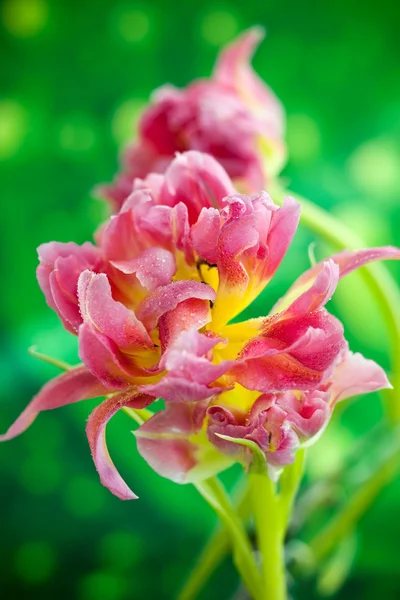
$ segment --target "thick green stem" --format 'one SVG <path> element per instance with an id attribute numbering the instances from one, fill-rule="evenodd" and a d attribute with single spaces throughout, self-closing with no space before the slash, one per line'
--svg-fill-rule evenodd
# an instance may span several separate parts
<path id="1" fill-rule="evenodd" d="M 261 556 L 262 587 L 261 600 L 286 600 L 287 596 L 286 591 L 284 554 L 283 546 L 285 531 L 284 519 L 278 497 L 276 493 L 275 485 L 269 477 L 266 470 L 254 469 L 249 475 L 249 482 L 253 507 L 258 545 Z"/>
<path id="2" fill-rule="evenodd" d="M 211 575 L 231 549 L 231 539 L 227 530 L 223 524 L 218 524 L 211 536 L 202 550 L 178 597 L 178 600 L 194 600 L 197 596 Z M 247 478 L 241 478 L 237 486 L 233 493 L 233 503 L 236 508 L 236 512 L 241 521 L 245 523 L 249 516 L 250 512 L 248 493 L 248 485 Z"/>
<path id="3" fill-rule="evenodd" d="M 392 383 L 395 391 L 385 392 L 385 397 L 389 400 L 388 407 L 388 415 L 392 422 L 396 424 L 400 419 L 400 403 L 398 399 L 398 392 L 400 385 L 400 289 L 386 267 L 381 264 L 375 264 L 359 270 L 361 275 L 368 286 L 376 301 L 386 322 L 390 339 L 392 362 Z M 272 191 L 272 195 L 278 203 L 282 202 L 284 195 L 294 196 L 302 205 L 301 221 L 304 225 L 324 239 L 338 250 L 349 249 L 360 249 L 368 246 L 358 235 L 335 217 L 313 203 L 299 195 L 276 186 Z"/>
<path id="4" fill-rule="evenodd" d="M 284 520 L 284 527 L 286 532 L 290 519 L 296 495 L 299 489 L 304 470 L 305 454 L 306 453 L 305 449 L 300 449 L 297 453 L 294 463 L 285 467 L 280 480 L 280 493 L 279 497 L 282 515 Z"/>
<path id="5" fill-rule="evenodd" d="M 215 511 L 221 519 L 230 535 L 233 548 L 233 557 L 235 565 L 241 577 L 249 592 L 254 600 L 264 600 L 265 598 L 261 592 L 262 587 L 261 585 L 260 576 L 253 553 L 250 541 L 245 531 L 243 524 L 232 505 L 230 499 L 222 485 L 217 478 L 211 478 L 194 484 L 196 488 Z M 273 600 L 272 596 L 269 600 Z"/>

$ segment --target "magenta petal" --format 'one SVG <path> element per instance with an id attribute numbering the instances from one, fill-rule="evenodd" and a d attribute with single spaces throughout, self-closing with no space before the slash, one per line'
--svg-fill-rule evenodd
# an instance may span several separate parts
<path id="1" fill-rule="evenodd" d="M 176 266 L 175 259 L 172 253 L 162 248 L 155 247 L 146 249 L 138 256 L 129 260 L 119 261 L 111 261 L 112 265 L 124 274 L 135 274 L 141 285 L 150 291 L 152 291 L 158 287 L 170 283 L 172 278 L 176 271 Z"/>
<path id="2" fill-rule="evenodd" d="M 179 303 L 190 298 L 194 298 L 212 301 L 215 301 L 216 293 L 211 287 L 201 282 L 180 280 L 159 288 L 152 292 L 142 303 L 138 311 L 138 317 L 145 325 L 149 331 L 153 330 L 162 315 L 176 308 Z"/>
<path id="3" fill-rule="evenodd" d="M 301 205 L 293 198 L 289 196 L 284 199 L 283 206 L 272 215 L 270 229 L 268 234 L 267 243 L 269 251 L 267 272 L 264 273 L 264 277 L 271 278 L 277 270 L 285 255 L 290 245 L 298 226 L 301 209 Z"/>
<path id="4" fill-rule="evenodd" d="M 218 242 L 221 226 L 221 222 L 220 211 L 214 208 L 203 208 L 197 221 L 191 228 L 191 232 L 190 233 L 193 246 L 196 251 L 202 259 L 210 264 L 217 264 L 218 258 Z"/>
<path id="5" fill-rule="evenodd" d="M 392 387 L 383 369 L 376 363 L 372 360 L 367 359 L 359 353 L 354 353 L 347 351 L 343 359 L 334 370 L 331 378 L 332 384 L 329 388 L 331 396 L 331 404 L 353 396 L 360 395 L 370 392 Z"/>
<path id="6" fill-rule="evenodd" d="M 54 307 L 65 328 L 71 333 L 76 334 L 82 319 L 79 308 L 77 298 L 75 301 L 71 301 L 65 294 L 60 285 L 57 275 L 57 271 L 53 271 L 49 276 L 48 280 Z"/>
<path id="7" fill-rule="evenodd" d="M 190 223 L 195 223 L 203 207 L 207 208 L 212 207 L 219 209 L 223 207 L 223 198 L 236 192 L 228 175 L 221 165 L 211 155 L 195 151 L 190 151 L 178 155 L 171 163 L 165 173 L 165 181 L 162 191 L 162 203 L 173 206 L 181 202 L 187 206 Z"/>
<path id="8" fill-rule="evenodd" d="M 284 317 L 289 316 L 301 316 L 319 309 L 323 307 L 331 298 L 336 288 L 339 278 L 339 266 L 331 259 L 322 263 L 322 267 L 317 276 L 309 288 L 298 297 L 294 301 L 284 312 Z"/>
<path id="9" fill-rule="evenodd" d="M 111 293 L 111 287 L 105 274 L 95 274 L 89 271 L 85 271 L 81 275 L 78 282 L 78 293 L 81 312 L 84 321 L 93 325 L 96 329 L 114 342 L 122 349 L 130 350 L 136 348 L 152 348 L 153 345 L 143 324 L 136 318 L 135 314 L 121 303 L 114 300 Z"/>
<path id="10" fill-rule="evenodd" d="M 74 243 L 63 243 L 52 242 L 38 246 L 38 252 L 40 263 L 37 269 L 37 279 L 49 306 L 57 312 L 67 330 L 75 334 L 82 320 L 79 312 L 77 296 L 77 283 L 79 276 L 84 270 L 89 269 L 96 271 L 102 267 L 102 258 L 99 249 L 87 242 L 81 246 Z"/>
<path id="11" fill-rule="evenodd" d="M 189 472 L 197 463 L 197 445 L 190 441 L 190 436 L 199 430 L 205 411 L 205 407 L 201 405 L 195 406 L 188 403 L 184 404 L 169 404 L 165 410 L 156 414 L 138 429 L 134 433 L 137 440 L 138 451 L 150 466 L 160 475 L 178 483 L 185 483 Z"/>
<path id="12" fill-rule="evenodd" d="M 139 388 L 141 392 L 152 395 L 153 397 L 162 398 L 169 403 L 180 403 L 197 402 L 221 393 L 228 388 L 218 387 L 209 387 L 205 384 L 201 384 L 191 380 L 187 381 L 182 378 L 171 376 L 167 374 L 158 383 L 154 384 L 144 385 Z"/>
<path id="13" fill-rule="evenodd" d="M 0 441 L 7 441 L 17 436 L 29 427 L 41 411 L 53 409 L 82 400 L 105 395 L 110 393 L 110 389 L 106 387 L 96 378 L 91 374 L 85 366 L 81 366 L 70 370 L 60 375 L 43 386 L 39 392 L 5 434 L 0 435 Z"/>
<path id="14" fill-rule="evenodd" d="M 89 323 L 83 323 L 79 330 L 79 356 L 91 373 L 101 381 L 106 386 L 113 389 L 122 389 L 129 385 L 133 376 L 138 374 L 134 369 L 132 364 L 119 350 L 116 344 L 99 331 Z"/>
<path id="15" fill-rule="evenodd" d="M 250 341 L 243 350 L 236 364 L 231 371 L 232 376 L 245 387 L 251 390 L 258 390 L 266 392 L 292 390 L 290 389 L 307 390 L 315 388 L 329 375 L 337 358 L 344 347 L 343 328 L 340 322 L 324 310 L 320 310 L 301 317 L 279 321 L 265 330 L 262 335 Z"/>
<path id="16" fill-rule="evenodd" d="M 157 383 L 153 385 L 147 385 L 142 387 L 143 392 L 158 396 L 169 402 L 193 402 L 206 399 L 227 389 L 219 386 L 210 387 L 233 365 L 235 361 L 223 361 L 218 364 L 213 364 L 210 359 L 205 357 L 216 344 L 220 342 L 221 338 L 209 338 L 194 329 L 181 333 L 166 350 L 160 362 L 160 368 L 166 370 L 167 374 Z"/>
<path id="17" fill-rule="evenodd" d="M 381 260 L 400 260 L 400 249 L 392 246 L 387 246 L 353 251 L 349 250 L 345 250 L 328 258 L 337 264 L 339 268 L 339 280 L 353 271 L 369 263 Z M 323 269 L 326 261 L 322 261 L 305 272 L 298 278 L 285 295 L 274 307 L 274 312 L 279 312 L 287 304 L 288 300 L 292 302 L 302 293 L 305 287 L 309 287 Z"/>
<path id="18" fill-rule="evenodd" d="M 117 394 L 107 399 L 94 409 L 90 415 L 87 424 L 86 431 L 93 459 L 97 470 L 100 476 L 100 482 L 116 496 L 122 500 L 137 499 L 137 496 L 133 493 L 119 474 L 115 466 L 110 457 L 106 443 L 106 426 L 108 422 L 120 408 L 127 406 L 133 408 L 142 408 L 150 403 L 154 399 L 137 393 L 137 391 L 129 391 Z"/>
<path id="19" fill-rule="evenodd" d="M 191 298 L 183 301 L 174 309 L 164 314 L 159 321 L 159 333 L 162 350 L 163 351 L 183 332 L 193 328 L 198 330 L 211 321 L 211 315 L 210 304 L 208 300 L 203 300 L 195 298 Z"/>
<path id="20" fill-rule="evenodd" d="M 250 110 L 256 115 L 263 119 L 268 127 L 268 132 L 274 137 L 279 137 L 283 134 L 284 122 L 284 116 L 283 109 L 279 101 L 271 90 L 255 72 L 250 63 L 255 50 L 264 36 L 264 30 L 260 27 L 253 27 L 241 35 L 224 49 L 218 58 L 214 71 L 213 80 L 226 87 L 234 90 L 244 101 Z"/>

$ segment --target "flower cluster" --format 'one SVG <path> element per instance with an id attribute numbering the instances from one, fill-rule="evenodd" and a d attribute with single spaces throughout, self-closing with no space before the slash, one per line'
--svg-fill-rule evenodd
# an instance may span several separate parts
<path id="1" fill-rule="evenodd" d="M 195 150 L 208 153 L 215 157 L 242 191 L 257 192 L 265 186 L 265 181 L 279 172 L 286 159 L 286 152 L 283 140 L 284 128 L 284 113 L 281 104 L 273 93 L 252 70 L 249 61 L 263 34 L 262 28 L 252 28 L 224 50 L 218 59 L 211 80 L 196 81 L 182 91 L 168 84 L 155 92 L 150 106 L 143 114 L 138 127 L 138 141 L 128 145 L 122 158 L 122 171 L 111 185 L 102 186 L 98 192 L 110 201 L 115 210 L 119 210 L 132 188 L 132 183 L 136 177 L 142 178 L 151 172 L 163 173 L 177 152 Z"/>
<path id="2" fill-rule="evenodd" d="M 235 63 L 238 59 L 246 92 L 263 101 L 266 91 L 242 62 L 256 38 L 251 33 L 223 53 L 216 70 L 215 81 L 193 85 L 187 92 L 167 92 L 144 119 L 155 140 L 168 144 L 171 122 L 176 129 L 174 139 L 163 154 L 170 161 L 162 171 L 134 177 L 119 209 L 96 233 L 96 245 L 50 242 L 39 247 L 38 280 L 49 306 L 56 311 L 67 330 L 78 337 L 81 364 L 47 383 L 1 439 L 11 439 L 29 427 L 39 412 L 93 397 L 106 396 L 88 418 L 87 434 L 93 458 L 103 484 L 122 500 L 135 497 L 112 463 L 104 440 L 107 421 L 122 407 L 144 408 L 161 396 L 166 405 L 136 430 L 138 451 L 157 473 L 183 484 L 212 476 L 237 461 L 248 467 L 256 451 L 263 455 L 272 474 L 293 461 L 298 448 L 313 441 L 323 431 L 337 402 L 354 395 L 391 386 L 379 365 L 349 350 L 341 323 L 324 308 L 342 277 L 366 263 L 383 259 L 400 259 L 400 250 L 392 247 L 343 252 L 313 266 L 298 279 L 267 316 L 238 323 L 236 318 L 262 291 L 277 271 L 296 231 L 300 215 L 300 204 L 288 196 L 280 208 L 263 190 L 251 195 L 239 194 L 222 164 L 233 166 L 233 160 L 215 160 L 218 155 L 192 150 L 174 156 L 177 138 L 187 139 L 189 129 L 206 149 L 214 149 L 214 135 L 227 141 L 225 102 L 216 98 L 211 123 L 203 112 L 206 93 L 232 93 L 232 104 L 237 93 Z M 234 129 L 236 156 L 249 141 Z M 147 153 L 147 136 L 136 145 L 133 154 Z M 266 116 L 254 109 L 252 119 L 262 124 Z M 231 175 L 249 176 L 232 168 Z"/>

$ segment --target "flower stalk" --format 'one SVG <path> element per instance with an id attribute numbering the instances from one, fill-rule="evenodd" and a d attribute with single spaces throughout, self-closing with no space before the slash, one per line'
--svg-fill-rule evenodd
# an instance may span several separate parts
<path id="1" fill-rule="evenodd" d="M 233 548 L 233 560 L 238 571 L 252 598 L 256 600 L 264 600 L 265 596 L 262 593 L 262 585 L 250 542 L 245 530 L 242 522 L 235 511 L 227 494 L 220 481 L 216 478 L 210 478 L 210 479 L 195 483 L 195 486 L 199 492 L 210 505 L 224 524 L 230 535 Z"/>
<path id="2" fill-rule="evenodd" d="M 252 499 L 258 546 L 261 557 L 262 587 L 260 600 L 287 600 L 286 590 L 284 556 L 283 544 L 285 531 L 283 514 L 277 493 L 275 484 L 269 477 L 266 469 L 262 470 L 256 469 L 249 473 L 249 483 Z"/>

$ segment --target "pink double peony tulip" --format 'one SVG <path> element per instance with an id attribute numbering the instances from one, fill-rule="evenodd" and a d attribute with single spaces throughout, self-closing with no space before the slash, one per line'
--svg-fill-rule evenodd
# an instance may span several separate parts
<path id="1" fill-rule="evenodd" d="M 282 106 L 271 90 L 255 73 L 250 64 L 251 57 L 263 36 L 262 28 L 252 28 L 223 50 L 218 58 L 212 77 L 208 80 L 196 81 L 184 89 L 178 89 L 170 85 L 163 86 L 153 94 L 152 103 L 142 116 L 139 124 L 138 140 L 127 147 L 122 158 L 122 171 L 111 184 L 100 188 L 100 194 L 108 199 L 117 212 L 131 191 L 135 178 L 142 178 L 151 172 L 163 173 L 177 152 L 195 150 L 208 153 L 216 158 L 244 192 L 256 192 L 265 185 L 265 179 L 272 177 L 279 172 L 285 161 L 286 153 L 283 139 L 284 129 L 284 115 Z M 262 160 L 260 148 L 265 156 Z"/>
<path id="2" fill-rule="evenodd" d="M 256 447 L 273 470 L 292 462 L 297 448 L 315 439 L 326 425 L 336 402 L 350 396 L 390 386 L 383 370 L 371 360 L 349 353 L 341 323 L 325 309 L 341 277 L 370 261 L 400 258 L 400 249 L 389 247 L 341 253 L 314 266 L 300 277 L 266 317 L 238 323 L 230 323 L 262 291 L 277 270 L 296 231 L 301 207 L 290 197 L 278 208 L 264 191 L 252 196 L 238 194 L 223 168 L 212 156 L 193 151 L 176 156 L 163 174 L 153 174 L 135 181 L 132 191 L 118 212 L 96 233 L 97 246 L 53 243 L 39 247 L 38 280 L 50 307 L 55 310 L 68 330 L 78 336 L 81 364 L 45 385 L 1 440 L 13 438 L 29 426 L 39 412 L 92 397 L 107 396 L 88 418 L 87 436 L 102 483 L 121 499 L 136 497 L 112 464 L 105 442 L 106 423 L 121 407 L 142 408 L 161 396 L 166 405 L 136 431 L 139 452 L 157 472 L 176 481 L 187 482 L 208 477 L 236 461 L 249 465 Z"/>

